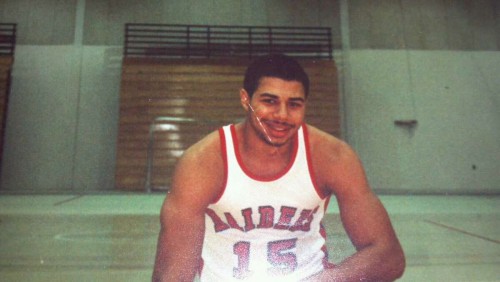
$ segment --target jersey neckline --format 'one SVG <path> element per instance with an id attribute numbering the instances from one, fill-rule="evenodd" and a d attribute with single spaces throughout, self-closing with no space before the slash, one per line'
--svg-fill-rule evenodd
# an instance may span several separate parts
<path id="1" fill-rule="evenodd" d="M 252 172 L 244 163 L 241 155 L 239 149 L 239 141 L 237 137 L 235 125 L 233 123 L 230 127 L 231 135 L 233 142 L 233 148 L 238 164 L 244 173 L 249 177 L 255 180 L 263 182 L 267 182 L 274 181 L 282 177 L 287 174 L 295 163 L 298 151 L 299 141 L 298 135 L 298 131 L 293 135 L 294 141 L 294 147 L 292 151 L 292 156 L 289 162 L 285 168 L 277 174 L 267 177 L 260 176 Z"/>

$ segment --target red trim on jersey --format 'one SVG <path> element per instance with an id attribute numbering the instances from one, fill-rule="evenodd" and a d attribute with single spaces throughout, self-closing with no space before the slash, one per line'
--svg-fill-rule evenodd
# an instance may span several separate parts
<path id="1" fill-rule="evenodd" d="M 296 133 L 293 138 L 295 138 L 294 146 L 291 160 L 285 169 L 281 172 L 276 175 L 269 177 L 265 177 L 259 176 L 253 173 L 245 166 L 239 151 L 239 143 L 237 137 L 235 126 L 231 124 L 230 130 L 231 128 L 231 133 L 234 147 L 234 151 L 236 156 L 237 161 L 241 168 L 244 173 L 249 177 L 255 180 L 265 182 L 275 181 L 283 176 L 290 170 L 294 163 L 297 155 L 298 149 L 298 134 Z"/>
<path id="2" fill-rule="evenodd" d="M 335 267 L 335 264 L 330 262 L 329 259 L 329 253 L 327 248 L 326 243 L 322 246 L 321 251 L 323 251 L 324 255 L 323 260 L 323 265 L 324 269 L 330 269 Z M 325 243 L 326 242 L 327 238 L 326 230 L 322 222 L 320 224 L 320 232 L 321 236 L 325 239 Z"/>
<path id="3" fill-rule="evenodd" d="M 204 265 L 204 261 L 203 258 L 200 257 L 199 259 L 199 263 L 197 269 L 198 276 L 201 276 L 203 269 Z"/>
<path id="4" fill-rule="evenodd" d="M 314 187 L 318 195 L 322 199 L 326 198 L 324 206 L 324 212 L 326 215 L 327 208 L 329 204 L 330 199 L 331 199 L 330 195 L 325 195 L 316 182 L 316 178 L 313 167 L 312 156 L 310 151 L 309 136 L 307 125 L 304 122 L 303 127 L 305 147 L 306 153 L 307 163 L 310 177 Z M 335 264 L 329 262 L 329 254 L 326 243 L 327 239 L 326 229 L 321 221 L 319 232 L 324 239 L 325 243 L 320 250 L 324 252 L 323 265 L 324 269 L 330 269 L 335 267 Z"/>
<path id="5" fill-rule="evenodd" d="M 329 204 L 329 203 L 331 199 L 331 195 L 329 195 L 325 201 L 324 208 L 324 214 L 326 214 Z"/>
<path id="6" fill-rule="evenodd" d="M 227 158 L 226 141 L 224 132 L 223 128 L 219 128 L 219 134 L 221 149 L 221 154 L 224 164 L 224 179 L 221 191 L 217 198 L 211 203 L 214 204 L 218 202 L 221 198 L 225 191 L 227 183 L 228 175 L 228 162 Z"/>
<path id="7" fill-rule="evenodd" d="M 307 162 L 310 177 L 314 187 L 319 197 L 322 199 L 326 198 L 329 195 L 325 195 L 321 189 L 319 187 L 316 181 L 316 176 L 313 167 L 312 163 L 312 158 L 310 150 L 309 137 L 308 129 L 306 124 L 304 123 L 302 127 L 303 128 L 304 136 L 305 147 Z"/>

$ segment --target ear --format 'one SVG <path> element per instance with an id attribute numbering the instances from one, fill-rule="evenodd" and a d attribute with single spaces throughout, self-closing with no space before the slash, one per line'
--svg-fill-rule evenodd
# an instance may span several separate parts
<path id="1" fill-rule="evenodd" d="M 245 111 L 249 111 L 250 105 L 250 98 L 246 90 L 242 88 L 241 90 L 240 88 L 240 102 L 242 106 L 245 110 Z"/>

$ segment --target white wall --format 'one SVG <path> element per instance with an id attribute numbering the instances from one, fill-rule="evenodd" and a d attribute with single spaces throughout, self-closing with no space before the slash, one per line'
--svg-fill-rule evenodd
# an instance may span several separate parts
<path id="1" fill-rule="evenodd" d="M 500 52 L 405 51 L 355 50 L 350 53 L 350 64 L 352 77 L 347 107 L 348 124 L 350 140 L 361 156 L 374 189 L 402 193 L 498 193 L 500 180 L 500 84 L 498 77 L 500 70 Z M 394 120 L 418 120 L 417 126 L 411 129 L 394 125 Z"/>
<path id="2" fill-rule="evenodd" d="M 122 47 L 88 46 L 83 48 L 83 54 L 82 59 L 83 65 L 81 78 L 78 128 L 76 139 L 74 180 L 73 184 L 75 190 L 81 191 L 114 189 L 115 153 L 118 127 L 119 109 L 119 94 L 121 75 Z"/>
<path id="3" fill-rule="evenodd" d="M 9 101 L 1 182 L 2 190 L 22 192 L 78 191 L 83 192 L 87 191 L 113 189 L 114 183 L 115 148 L 118 116 L 119 91 L 121 64 L 121 48 L 109 47 L 41 46 L 21 46 L 16 47 L 16 56 L 12 76 L 12 89 Z"/>
<path id="4" fill-rule="evenodd" d="M 49 187 L 56 189 L 70 186 L 72 181 L 71 176 L 76 116 L 75 111 L 77 103 L 79 62 L 76 50 L 69 47 L 60 47 L 56 49 L 49 47 L 34 47 L 26 46 L 17 48 L 17 54 L 12 75 L 12 88 L 9 100 L 2 173 L 2 187 L 8 188 L 28 189 L 42 187 Z"/>

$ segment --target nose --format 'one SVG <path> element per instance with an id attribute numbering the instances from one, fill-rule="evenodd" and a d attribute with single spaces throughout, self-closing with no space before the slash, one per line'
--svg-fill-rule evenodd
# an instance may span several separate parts
<path id="1" fill-rule="evenodd" d="M 274 117 L 278 120 L 284 120 L 286 119 L 288 115 L 288 111 L 287 107 L 285 103 L 281 103 L 277 108 L 274 114 Z"/>

